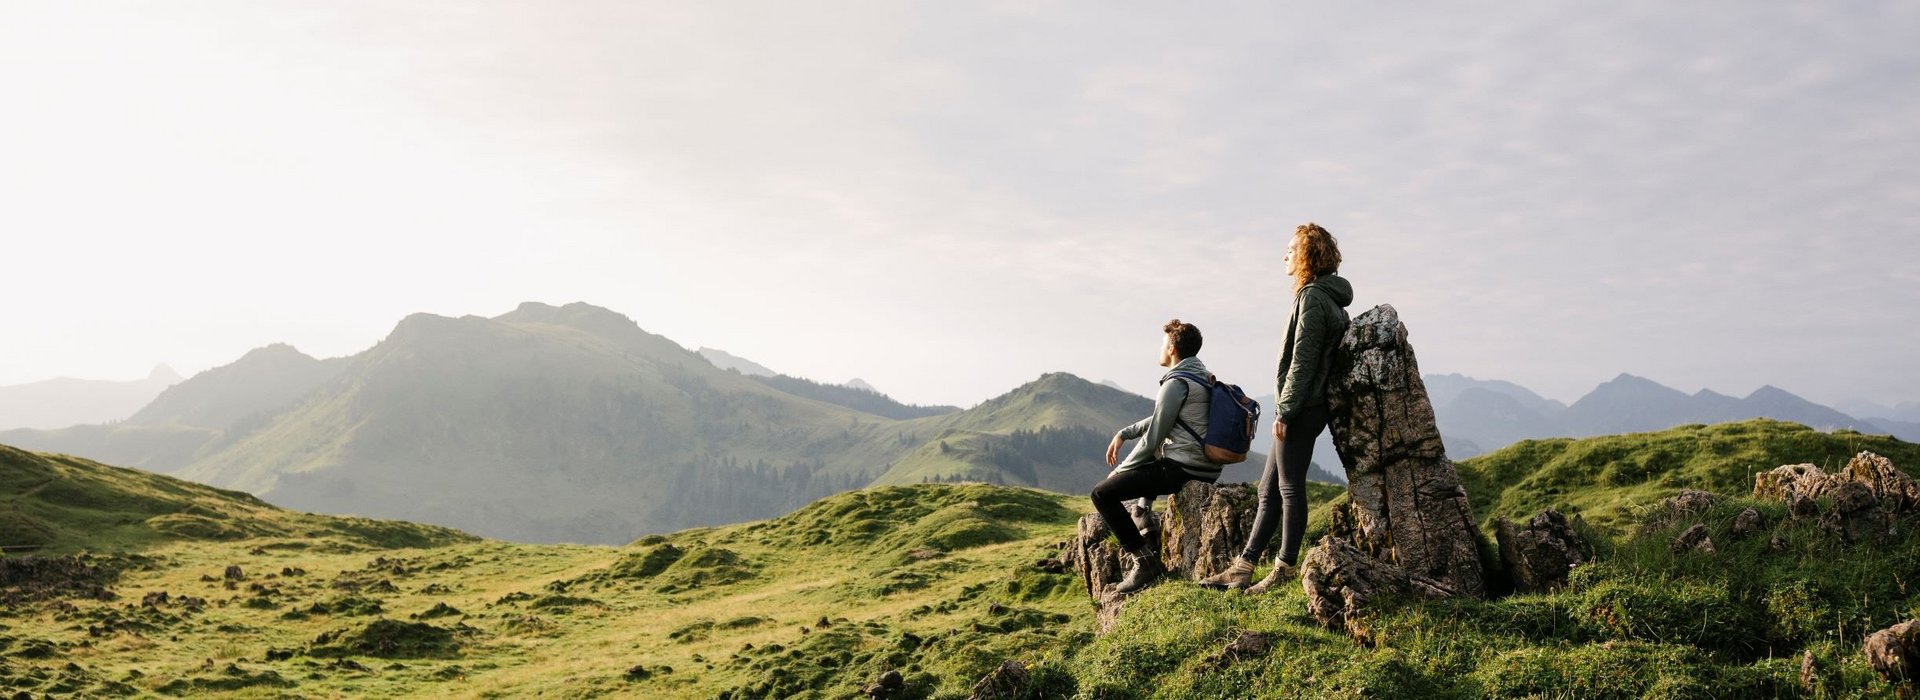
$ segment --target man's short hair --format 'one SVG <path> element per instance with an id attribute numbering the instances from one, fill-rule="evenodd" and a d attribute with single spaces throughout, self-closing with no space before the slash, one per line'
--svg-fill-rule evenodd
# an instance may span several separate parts
<path id="1" fill-rule="evenodd" d="M 1181 322 L 1179 319 L 1172 319 L 1164 326 L 1163 330 L 1172 341 L 1176 356 L 1181 360 L 1195 356 L 1200 350 L 1202 345 L 1202 334 L 1196 325 Z"/>

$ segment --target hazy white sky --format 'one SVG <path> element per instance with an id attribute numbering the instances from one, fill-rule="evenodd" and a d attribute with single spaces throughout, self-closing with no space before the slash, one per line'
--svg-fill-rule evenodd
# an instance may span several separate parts
<path id="1" fill-rule="evenodd" d="M 1567 401 L 1624 370 L 1680 388 L 1742 394 L 1768 382 L 1816 399 L 1920 400 L 1920 41 L 1920 3 L 1622 3 L 1577 10 L 1558 3 L 1486 3 L 1473 10 L 1387 3 L 1218 4 L 1003 3 L 94 2 L 0 2 L 1 385 L 61 376 L 134 379 L 163 361 L 190 375 L 276 341 L 325 357 L 365 350 L 408 313 L 500 315 L 525 300 L 604 305 L 686 345 L 719 347 L 782 371 L 837 382 L 857 375 L 908 402 L 972 404 L 1053 369 L 1150 388 L 1159 324 L 1174 315 L 1201 325 L 1214 369 L 1258 394 L 1269 391 L 1289 291 L 1279 269 L 1285 235 L 1309 219 L 1341 236 L 1360 309 L 1392 302 L 1409 325 L 1424 370 L 1507 379 Z"/>

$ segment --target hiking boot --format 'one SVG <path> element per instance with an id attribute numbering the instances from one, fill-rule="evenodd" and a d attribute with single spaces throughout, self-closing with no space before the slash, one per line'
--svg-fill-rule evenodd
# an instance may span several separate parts
<path id="1" fill-rule="evenodd" d="M 1276 560 L 1273 569 L 1259 582 L 1245 589 L 1245 593 L 1251 595 L 1258 595 L 1263 594 L 1284 582 L 1298 579 L 1299 572 L 1297 568 L 1290 564 Z"/>
<path id="2" fill-rule="evenodd" d="M 1157 521 L 1152 512 L 1150 502 L 1142 499 L 1127 502 L 1127 511 L 1138 532 L 1150 543 L 1157 543 Z"/>
<path id="3" fill-rule="evenodd" d="M 1131 594 L 1148 586 L 1164 573 L 1164 568 L 1161 563 L 1158 553 L 1149 547 L 1143 547 L 1141 552 L 1130 552 L 1125 554 L 1128 564 L 1127 573 L 1113 591 L 1120 594 Z"/>
<path id="4" fill-rule="evenodd" d="M 1217 589 L 1231 589 L 1235 590 L 1247 588 L 1251 582 L 1254 569 L 1253 563 L 1237 555 L 1228 568 L 1199 582 L 1201 586 Z"/>

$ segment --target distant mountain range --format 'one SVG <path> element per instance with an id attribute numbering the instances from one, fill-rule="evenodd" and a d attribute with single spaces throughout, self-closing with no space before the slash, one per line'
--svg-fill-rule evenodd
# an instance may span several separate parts
<path id="1" fill-rule="evenodd" d="M 1100 458 L 1111 432 L 1151 411 L 1150 399 L 1063 373 L 1048 374 L 972 408 L 905 405 L 870 389 L 798 379 L 710 347 L 692 351 L 607 309 L 577 303 L 561 307 L 529 303 L 499 317 L 410 315 L 376 346 L 354 356 L 321 361 L 285 345 L 267 346 L 166 389 L 124 421 L 47 430 L 0 430 L 0 444 L 81 456 L 251 492 L 284 507 L 437 523 L 492 537 L 525 541 L 624 542 L 643 534 L 770 517 L 832 493 L 866 486 L 968 480 L 1083 493 L 1109 471 Z M 1567 407 L 1511 383 L 1437 374 L 1425 378 L 1450 455 L 1459 460 L 1526 438 L 1611 434 L 1762 417 L 1913 438 L 1905 425 L 1891 419 L 1856 419 L 1769 386 L 1741 400 L 1705 391 L 1689 395 L 1625 374 Z M 1310 479 L 1338 482 L 1337 458 L 1324 435 Z M 1265 456 L 1258 454 L 1224 473 L 1225 481 L 1257 480 Z"/>
<path id="2" fill-rule="evenodd" d="M 1869 434 L 1891 435 L 1906 441 L 1920 440 L 1920 423 L 1854 417 L 1771 386 L 1763 387 L 1740 399 L 1706 390 L 1688 394 L 1627 373 L 1602 384 L 1569 406 L 1547 399 L 1510 382 L 1481 380 L 1450 373 L 1423 377 L 1451 457 L 1461 459 L 1492 451 L 1525 438 L 1578 437 L 1656 431 L 1689 424 L 1708 424 L 1763 418 L 1794 422 L 1823 430 L 1849 429 Z"/>
<path id="3" fill-rule="evenodd" d="M 1083 493 L 1109 471 L 1099 458 L 1112 431 L 1149 413 L 1150 400 L 1061 373 L 1049 374 L 971 409 L 906 406 L 875 392 L 772 374 L 749 377 L 738 368 L 760 366 L 709 349 L 696 353 L 609 310 L 579 303 L 561 307 L 530 303 L 495 318 L 410 315 L 376 346 L 352 357 L 318 361 L 284 345 L 266 347 L 172 387 L 131 418 L 118 424 L 0 432 L 0 443 L 118 462 L 256 495 L 287 508 L 439 523 L 490 536 L 527 541 L 625 542 L 641 534 L 769 517 L 829 494 L 869 485 L 974 480 Z M 1243 464 L 1241 479 L 1258 475 Z"/>
<path id="4" fill-rule="evenodd" d="M 0 387 L 0 430 L 22 428 L 51 429 L 83 424 L 97 424 L 123 420 L 150 402 L 168 387 L 182 381 L 182 377 L 167 365 L 159 365 L 144 379 L 128 381 L 107 381 L 60 378 L 25 384 Z"/>

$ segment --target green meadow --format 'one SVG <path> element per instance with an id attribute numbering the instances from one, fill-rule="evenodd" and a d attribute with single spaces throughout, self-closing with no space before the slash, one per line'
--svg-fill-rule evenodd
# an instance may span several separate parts
<path id="1" fill-rule="evenodd" d="M 44 550 L 7 556 L 0 612 L 0 691 L 59 696 L 847 698 L 894 671 L 900 698 L 967 698 L 980 678 L 1010 659 L 1028 666 L 1028 698 L 1640 698 L 1897 697 L 1902 690 L 1869 672 L 1858 649 L 1864 634 L 1920 615 L 1920 528 L 1908 514 L 1888 540 L 1851 544 L 1750 495 L 1753 473 L 1800 461 L 1836 469 L 1862 449 L 1882 454 L 1910 473 L 1920 466 L 1920 448 L 1888 438 L 1754 421 L 1633 435 L 1526 442 L 1458 465 L 1488 537 L 1495 518 L 1525 518 L 1547 505 L 1581 515 L 1599 553 L 1556 592 L 1470 601 L 1390 601 L 1361 620 L 1353 637 L 1314 625 L 1298 587 L 1254 598 L 1168 581 L 1135 597 L 1111 634 L 1095 635 L 1092 608 L 1075 573 L 1048 566 L 1087 509 L 1084 498 L 980 483 L 885 486 L 831 496 L 777 519 L 645 537 L 623 546 L 509 544 L 429 526 L 293 513 L 241 494 L 61 456 L 0 450 L 0 536 Z M 1665 519 L 1660 500 L 1690 487 L 1721 496 L 1704 515 Z M 1671 553 L 1667 542 L 1694 522 L 1706 523 L 1719 554 Z M 1766 528 L 1742 540 L 1731 533 L 1732 517 L 1750 505 L 1763 512 Z M 1243 632 L 1265 633 L 1274 645 L 1262 655 L 1222 653 Z M 1316 532 L 1340 489 L 1319 484 L 1313 493 Z"/>

